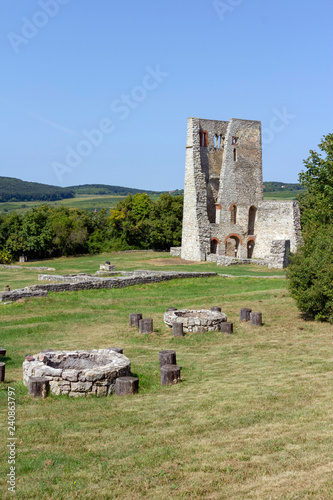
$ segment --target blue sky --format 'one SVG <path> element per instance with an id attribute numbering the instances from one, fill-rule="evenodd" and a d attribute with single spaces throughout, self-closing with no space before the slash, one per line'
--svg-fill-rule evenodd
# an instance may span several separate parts
<path id="1" fill-rule="evenodd" d="M 315 149 L 322 136 L 332 131 L 332 1 L 286 0 L 274 1 L 252 0 L 191 0 L 173 1 L 149 0 L 116 2 L 112 0 L 3 0 L 0 7 L 2 68 L 0 105 L 1 157 L 1 175 L 63 186 L 91 183 L 101 183 L 156 190 L 170 190 L 183 187 L 187 117 L 227 120 L 234 118 L 261 120 L 263 131 L 263 171 L 265 180 L 296 182 L 310 149 Z"/>

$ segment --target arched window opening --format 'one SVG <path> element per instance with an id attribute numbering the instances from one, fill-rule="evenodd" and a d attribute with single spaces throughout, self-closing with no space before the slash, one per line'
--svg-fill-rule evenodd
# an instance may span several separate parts
<path id="1" fill-rule="evenodd" d="M 253 239 L 249 239 L 247 243 L 247 258 L 251 259 L 252 258 L 255 244 L 255 241 Z"/>
<path id="2" fill-rule="evenodd" d="M 214 138 L 214 148 L 220 147 L 219 146 L 219 142 L 218 137 L 215 133 Z"/>
<path id="3" fill-rule="evenodd" d="M 230 216 L 230 220 L 231 224 L 236 224 L 237 218 L 237 207 L 234 203 L 230 208 L 231 215 Z"/>
<path id="4" fill-rule="evenodd" d="M 248 235 L 254 235 L 255 233 L 255 225 L 256 211 L 256 207 L 252 206 L 251 206 L 249 210 L 248 227 Z"/>
<path id="5" fill-rule="evenodd" d="M 217 254 L 218 247 L 219 241 L 217 238 L 212 238 L 210 244 L 210 253 L 213 254 Z"/>

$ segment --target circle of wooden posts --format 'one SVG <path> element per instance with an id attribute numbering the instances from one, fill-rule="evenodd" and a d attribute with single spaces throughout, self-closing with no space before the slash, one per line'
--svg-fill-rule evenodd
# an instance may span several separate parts
<path id="1" fill-rule="evenodd" d="M 123 348 L 117 347 L 109 347 L 111 348 L 107 348 L 113 351 L 118 353 L 123 354 Z"/>
<path id="2" fill-rule="evenodd" d="M 153 319 L 140 319 L 139 322 L 139 333 L 141 334 L 152 333 L 153 331 Z"/>
<path id="3" fill-rule="evenodd" d="M 5 363 L 0 363 L 0 382 L 4 382 L 5 378 Z"/>
<path id="4" fill-rule="evenodd" d="M 184 336 L 183 325 L 183 323 L 179 323 L 175 322 L 173 323 L 172 324 L 172 335 L 175 337 L 180 337 Z"/>
<path id="5" fill-rule="evenodd" d="M 49 380 L 45 377 L 30 377 L 28 381 L 28 392 L 35 397 L 37 397 L 46 398 L 48 394 L 49 390 Z"/>
<path id="6" fill-rule="evenodd" d="M 134 313 L 129 315 L 129 325 L 135 327 L 139 328 L 139 322 L 142 318 L 142 314 L 136 313 Z"/>
<path id="7" fill-rule="evenodd" d="M 162 366 L 160 371 L 161 375 L 161 384 L 162 386 L 167 385 L 172 385 L 177 384 L 180 380 L 180 367 L 174 364 L 166 364 Z"/>
<path id="8" fill-rule="evenodd" d="M 176 365 L 176 352 L 173 350 L 164 350 L 159 352 L 159 365 L 161 369 L 165 364 L 171 365 Z"/>
<path id="9" fill-rule="evenodd" d="M 6 355 L 6 349 L 4 348 L 0 348 L 0 356 L 2 356 L 2 357 Z"/>
<path id="10" fill-rule="evenodd" d="M 214 306 L 210 308 L 211 311 L 216 312 L 220 312 L 222 311 L 221 307 L 218 307 Z"/>
<path id="11" fill-rule="evenodd" d="M 221 325 L 221 332 L 228 334 L 234 333 L 233 332 L 233 323 L 231 322 L 222 322 Z"/>
<path id="12" fill-rule="evenodd" d="M 245 322 L 249 321 L 250 319 L 250 314 L 252 311 L 252 309 L 248 308 L 241 308 L 240 311 L 240 321 Z"/>
<path id="13" fill-rule="evenodd" d="M 250 315 L 250 324 L 253 326 L 262 326 L 262 313 L 251 312 Z"/>
<path id="14" fill-rule="evenodd" d="M 116 395 L 118 396 L 122 396 L 134 394 L 138 392 L 139 386 L 139 380 L 137 377 L 127 376 L 123 376 L 125 377 L 120 377 L 116 378 L 115 391 Z"/>
<path id="15" fill-rule="evenodd" d="M 178 308 L 170 307 L 166 309 L 167 312 L 174 311 L 178 310 L 176 309 Z"/>

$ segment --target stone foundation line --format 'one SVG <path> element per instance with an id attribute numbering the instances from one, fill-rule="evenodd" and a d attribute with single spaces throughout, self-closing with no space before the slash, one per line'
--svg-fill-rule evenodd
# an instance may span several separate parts
<path id="1" fill-rule="evenodd" d="M 55 271 L 55 268 L 49 267 L 38 267 L 26 266 L 12 265 L 4 264 L 0 264 L 0 268 L 2 268 L 14 270 L 38 270 L 42 271 L 44 270 L 51 271 Z"/>
<path id="2" fill-rule="evenodd" d="M 42 283 L 21 289 L 10 291 L 0 292 L 0 302 L 6 302 L 15 301 L 21 298 L 28 297 L 43 296 L 47 296 L 48 292 L 76 291 L 94 289 L 104 289 L 121 288 L 141 284 L 157 283 L 174 279 L 199 278 L 217 276 L 217 273 L 211 272 L 173 272 L 165 271 L 161 272 L 145 271 L 135 271 L 131 276 L 127 276 L 103 278 L 88 275 L 79 277 L 75 281 L 67 282 L 65 277 L 63 283 Z M 39 279 L 45 279 L 44 275 L 40 275 Z"/>

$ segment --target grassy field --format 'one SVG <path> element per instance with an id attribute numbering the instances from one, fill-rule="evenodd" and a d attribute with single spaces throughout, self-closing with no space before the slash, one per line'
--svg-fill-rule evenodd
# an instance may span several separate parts
<path id="1" fill-rule="evenodd" d="M 50 294 L 47 298 L 31 299 L 0 306 L 1 344 L 7 348 L 6 367 L 6 382 L 1 384 L 1 425 L 3 452 L 1 459 L 1 499 L 13 498 L 13 494 L 7 490 L 6 475 L 9 471 L 7 443 L 7 386 L 14 387 L 16 395 L 16 475 L 16 496 L 21 499 L 196 499 L 329 499 L 333 497 L 332 474 L 332 433 L 333 429 L 332 394 L 333 351 L 332 342 L 332 326 L 303 320 L 288 293 L 285 279 L 244 278 L 244 274 L 278 274 L 273 271 L 246 266 L 223 268 L 207 263 L 188 264 L 164 254 L 139 252 L 54 260 L 40 264 L 55 267 L 58 273 L 83 271 L 92 272 L 108 257 L 117 269 L 163 269 L 212 270 L 236 276 L 181 280 L 119 289 Z M 140 394 L 131 397 L 87 398 L 72 399 L 66 396 L 51 396 L 45 400 L 33 399 L 22 384 L 22 362 L 26 354 L 36 353 L 45 348 L 74 349 L 102 348 L 121 345 L 132 363 L 132 371 L 140 380 Z M 208 308 L 219 305 L 234 324 L 234 334 L 227 336 L 220 333 L 190 334 L 174 339 L 162 320 L 166 307 Z M 180 384 L 170 387 L 160 387 L 158 351 L 167 348 L 176 349 L 178 363 L 182 368 Z M 0 268 L 1 283 L 15 287 L 18 283 L 36 282 L 37 271 L 25 269 L 10 272 Z M 133 311 L 154 319 L 154 333 L 143 336 L 128 326 L 128 316 Z M 255 328 L 238 322 L 240 306 L 263 312 L 264 326 Z"/>

